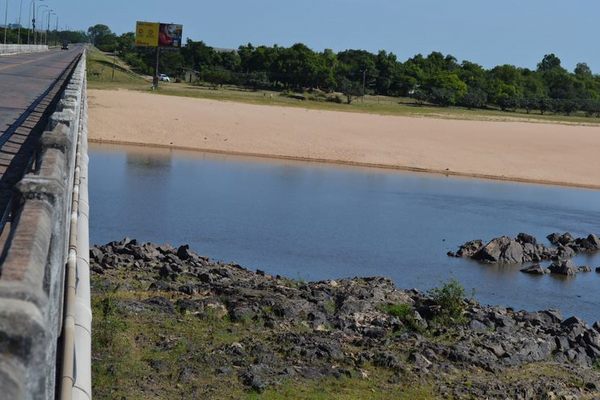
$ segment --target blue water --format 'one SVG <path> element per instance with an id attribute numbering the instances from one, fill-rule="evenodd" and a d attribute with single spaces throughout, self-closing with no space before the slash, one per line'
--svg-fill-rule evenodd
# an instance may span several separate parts
<path id="1" fill-rule="evenodd" d="M 545 236 L 554 232 L 570 232 L 576 236 L 586 236 L 591 232 L 600 233 L 600 191 L 469 179 L 376 169 L 261 159 L 145 148 L 92 145 L 90 151 L 91 242 L 101 244 L 128 236 L 139 240 L 176 245 L 189 244 L 194 251 L 217 260 L 234 261 L 249 268 L 265 270 L 269 273 L 314 280 L 344 277 L 382 275 L 391 277 L 400 288 L 429 289 L 453 277 L 469 290 L 474 289 L 478 300 L 486 304 L 499 304 L 527 310 L 559 308 L 565 316 L 578 315 L 591 322 L 600 319 L 600 274 L 593 272 L 572 277 L 532 276 L 519 272 L 520 266 L 495 266 L 447 257 L 445 253 L 474 238 L 487 240 L 504 235 L 516 236 L 520 232 L 530 233 L 547 244 Z M 600 266 L 599 254 L 576 257 L 576 265 Z"/>

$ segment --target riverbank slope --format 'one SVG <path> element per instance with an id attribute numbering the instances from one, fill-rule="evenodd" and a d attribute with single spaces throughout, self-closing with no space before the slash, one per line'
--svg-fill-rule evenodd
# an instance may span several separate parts
<path id="1" fill-rule="evenodd" d="M 558 310 L 530 312 L 481 305 L 468 298 L 462 288 L 454 280 L 425 293 L 415 290 L 398 290 L 388 278 L 371 277 L 308 282 L 248 270 L 240 265 L 216 263 L 195 253 L 187 246 L 172 247 L 127 239 L 91 248 L 93 325 L 94 391 L 97 398 L 192 399 L 479 399 L 595 399 L 600 388 L 600 322 L 591 327 L 577 317 L 564 318 Z"/>
<path id="2" fill-rule="evenodd" d="M 202 99 L 177 97 L 123 90 L 89 90 L 89 139 L 96 142 L 131 144 L 303 160 L 309 160 L 457 175 L 462 176 L 596 188 L 600 187 L 600 128 L 594 126 L 508 121 L 477 121 L 391 116 L 312 110 L 288 107 L 255 105 Z"/>

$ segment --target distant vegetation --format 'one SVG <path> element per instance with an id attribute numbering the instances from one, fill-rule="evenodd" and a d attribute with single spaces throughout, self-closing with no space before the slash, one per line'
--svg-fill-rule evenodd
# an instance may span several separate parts
<path id="1" fill-rule="evenodd" d="M 428 103 L 443 107 L 460 106 L 470 109 L 492 108 L 507 111 L 520 110 L 528 114 L 532 112 L 600 117 L 600 75 L 593 73 L 586 63 L 580 62 L 572 73 L 562 67 L 560 59 L 554 54 L 546 54 L 534 70 L 506 64 L 488 70 L 471 61 L 458 62 L 455 57 L 437 52 L 424 56 L 419 54 L 403 62 L 399 61 L 395 55 L 382 50 L 377 54 L 362 50 L 347 50 L 337 53 L 328 49 L 317 53 L 300 42 L 290 47 L 242 45 L 235 51 L 218 50 L 202 42 L 189 39 L 179 52 L 166 52 L 161 55 L 159 70 L 174 77 L 181 77 L 184 69 L 197 71 L 198 81 L 207 83 L 215 88 L 227 84 L 262 90 L 341 92 L 344 98 L 332 97 L 332 101 L 352 102 L 356 98 L 367 94 L 397 97 L 411 97 L 419 103 Z M 131 32 L 116 36 L 107 25 L 96 25 L 88 29 L 88 38 L 102 51 L 113 52 L 139 72 L 152 75 L 154 67 L 154 52 L 135 47 L 135 34 Z"/>
<path id="2" fill-rule="evenodd" d="M 81 31 L 61 30 L 51 29 L 47 31 L 45 29 L 36 32 L 36 40 L 37 44 L 43 43 L 51 46 L 60 44 L 64 41 L 71 43 L 84 43 L 88 41 L 86 32 Z M 29 36 L 27 27 L 17 28 L 9 28 L 6 32 L 6 44 L 28 44 L 28 37 L 29 39 L 29 44 L 34 44 L 33 32 L 29 29 Z M 4 27 L 0 31 L 3 36 L 4 34 Z M 43 35 L 43 39 L 39 38 Z"/>

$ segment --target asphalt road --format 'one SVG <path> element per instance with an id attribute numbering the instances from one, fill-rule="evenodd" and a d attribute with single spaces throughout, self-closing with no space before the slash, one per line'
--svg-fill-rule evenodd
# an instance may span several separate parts
<path id="1" fill-rule="evenodd" d="M 5 222 L 10 221 L 9 213 L 14 191 L 13 187 L 27 171 L 31 158 L 35 151 L 37 140 L 45 126 L 49 112 L 48 107 L 56 107 L 52 100 L 61 86 L 53 88 L 54 84 L 69 65 L 83 50 L 83 46 L 75 46 L 68 51 L 58 49 L 39 53 L 5 56 L 0 56 L 0 248 L 6 236 Z"/>
<path id="2" fill-rule="evenodd" d="M 73 46 L 67 51 L 58 49 L 45 52 L 5 56 L 0 56 L 0 135 L 4 133 L 27 109 L 38 97 L 43 94 L 65 69 L 68 65 L 82 50 L 83 46 Z"/>

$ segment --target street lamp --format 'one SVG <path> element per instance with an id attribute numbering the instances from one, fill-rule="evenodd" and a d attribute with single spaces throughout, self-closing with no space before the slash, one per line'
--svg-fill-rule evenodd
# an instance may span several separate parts
<path id="1" fill-rule="evenodd" d="M 42 15 L 40 27 L 40 29 L 41 27 L 39 36 L 40 38 L 39 43 L 42 44 L 43 44 L 44 31 L 45 23 L 45 16 L 47 12 L 48 14 L 48 19 L 49 17 L 49 13 L 53 11 L 53 10 L 49 8 L 43 11 L 42 10 Z"/>
<path id="2" fill-rule="evenodd" d="M 58 44 L 58 26 L 59 20 L 58 15 L 56 15 L 56 19 L 55 36 L 55 46 L 59 45 Z"/>
<path id="3" fill-rule="evenodd" d="M 35 0 L 31 0 L 30 2 L 29 9 L 28 28 L 28 34 L 27 43 L 29 46 L 30 42 L 30 32 L 32 21 L 33 23 L 33 29 L 35 29 Z M 34 13 L 33 17 L 33 21 L 32 18 L 32 8 Z M 37 0 L 40 1 L 45 1 L 43 0 Z"/>
<path id="4" fill-rule="evenodd" d="M 19 14 L 18 25 L 18 43 L 16 44 L 20 45 L 21 41 L 21 20 L 22 6 L 23 0 L 20 0 Z"/>
<path id="5" fill-rule="evenodd" d="M 34 24 L 33 31 L 34 41 L 34 45 L 38 44 L 37 43 L 37 37 L 35 27 L 35 17 L 36 13 L 34 8 L 34 16 L 33 20 L 32 20 Z M 45 7 L 49 7 L 46 5 L 39 5 L 37 8 L 37 14 L 39 17 L 40 10 L 39 12 L 40 8 Z M 35 5 L 34 6 L 35 8 Z"/>
<path id="6" fill-rule="evenodd" d="M 50 26 L 50 20 L 52 15 L 57 15 L 53 12 L 50 12 L 48 16 L 47 27 L 45 39 L 45 44 L 48 45 L 48 37 Z"/>
<path id="7" fill-rule="evenodd" d="M 6 0 L 5 8 L 5 12 L 4 33 L 4 45 L 6 45 L 7 39 L 7 31 L 8 27 L 7 23 L 8 9 L 8 0 Z"/>

